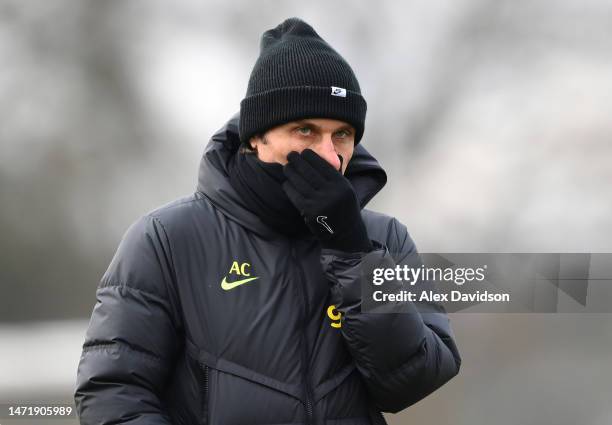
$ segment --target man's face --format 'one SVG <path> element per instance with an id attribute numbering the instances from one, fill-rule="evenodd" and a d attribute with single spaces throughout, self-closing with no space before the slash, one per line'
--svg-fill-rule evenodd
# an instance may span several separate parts
<path id="1" fill-rule="evenodd" d="M 310 118 L 290 122 L 271 129 L 261 136 L 255 136 L 250 139 L 251 147 L 256 150 L 258 158 L 262 161 L 279 163 L 283 165 L 287 163 L 287 154 L 293 151 L 300 153 L 307 148 L 311 149 L 343 174 L 353 154 L 355 130 L 350 124 L 338 120 L 323 118 Z M 342 155 L 342 170 L 340 170 L 340 160 L 337 155 Z"/>

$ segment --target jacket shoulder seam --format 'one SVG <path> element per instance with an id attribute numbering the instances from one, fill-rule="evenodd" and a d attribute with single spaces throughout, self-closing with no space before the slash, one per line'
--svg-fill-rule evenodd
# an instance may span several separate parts
<path id="1" fill-rule="evenodd" d="M 405 225 L 404 225 L 396 219 L 394 218 L 393 223 L 394 221 L 394 228 L 397 241 L 397 246 L 400 251 L 404 248 L 408 235 L 407 228 L 403 239 L 404 240 L 401 239 L 399 231 L 400 226 L 404 226 L 405 228 Z"/>
<path id="2" fill-rule="evenodd" d="M 387 243 L 389 243 L 391 238 L 392 228 L 392 227 L 396 227 L 392 224 L 394 224 L 394 219 L 390 219 L 387 225 L 386 234 Z M 396 234 L 397 236 L 397 232 L 393 232 Z"/>

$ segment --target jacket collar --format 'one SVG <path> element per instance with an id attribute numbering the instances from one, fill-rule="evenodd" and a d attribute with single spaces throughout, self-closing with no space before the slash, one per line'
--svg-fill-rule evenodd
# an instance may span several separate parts
<path id="1" fill-rule="evenodd" d="M 276 233 L 266 225 L 253 213 L 248 208 L 244 201 L 233 188 L 230 183 L 228 175 L 228 161 L 237 150 L 240 144 L 238 133 L 239 113 L 237 113 L 214 134 L 206 146 L 199 167 L 197 190 L 207 197 L 225 215 L 264 237 L 269 236 Z M 373 156 L 359 143 L 356 148 L 344 174 L 354 187 L 361 209 L 383 188 L 387 180 L 387 174 Z"/>

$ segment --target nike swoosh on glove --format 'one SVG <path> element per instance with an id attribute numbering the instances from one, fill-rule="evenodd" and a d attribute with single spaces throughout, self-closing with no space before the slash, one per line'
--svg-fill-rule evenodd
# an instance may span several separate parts
<path id="1" fill-rule="evenodd" d="M 304 149 L 301 154 L 293 151 L 287 155 L 288 163 L 282 168 L 287 179 L 283 184 L 283 188 L 289 198 L 301 213 L 307 226 L 320 242 L 323 248 L 328 248 L 348 252 L 368 252 L 372 250 L 373 246 L 369 238 L 361 216 L 360 207 L 354 190 L 348 179 L 311 149 Z"/>

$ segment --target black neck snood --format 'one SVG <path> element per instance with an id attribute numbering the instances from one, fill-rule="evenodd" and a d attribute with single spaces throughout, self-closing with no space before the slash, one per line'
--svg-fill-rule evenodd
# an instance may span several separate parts
<path id="1" fill-rule="evenodd" d="M 239 151 L 230 159 L 229 168 L 230 184 L 246 202 L 248 208 L 270 227 L 283 234 L 293 237 L 308 235 L 309 231 L 300 213 L 287 196 L 282 188 L 282 184 L 286 179 L 283 172 L 283 166 L 278 163 L 269 163 L 259 160 L 255 153 L 243 153 Z"/>

